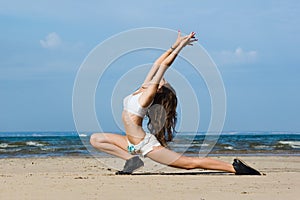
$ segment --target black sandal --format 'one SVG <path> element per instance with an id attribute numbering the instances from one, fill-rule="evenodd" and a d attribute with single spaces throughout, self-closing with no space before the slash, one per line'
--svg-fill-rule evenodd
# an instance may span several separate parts
<path id="1" fill-rule="evenodd" d="M 247 165 L 246 163 L 239 159 L 234 159 L 234 160 L 233 164 L 232 164 L 236 172 L 235 175 L 264 175 L 261 173 L 257 170 Z"/>
<path id="2" fill-rule="evenodd" d="M 137 156 L 134 157 L 129 159 L 128 159 L 125 164 L 123 169 L 124 170 L 118 171 L 114 174 L 119 175 L 127 175 L 131 174 L 136 170 L 139 168 L 144 166 L 144 162 Z"/>

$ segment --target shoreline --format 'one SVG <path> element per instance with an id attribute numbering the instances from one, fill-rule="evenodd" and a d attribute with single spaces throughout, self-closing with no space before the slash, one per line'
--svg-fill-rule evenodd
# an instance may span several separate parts
<path id="1" fill-rule="evenodd" d="M 0 167 L 0 199 L 34 199 L 130 199 L 134 198 L 151 199 L 230 199 L 297 199 L 300 193 L 298 189 L 300 185 L 300 157 L 291 155 L 289 156 L 238 156 L 250 165 L 262 171 L 267 176 L 236 176 L 233 174 L 201 169 L 189 170 L 177 169 L 161 165 L 154 162 L 149 159 L 144 159 L 145 163 L 145 167 L 140 169 L 133 175 L 114 175 L 115 171 L 122 168 L 124 164 L 123 160 L 116 158 L 107 157 L 95 158 L 91 156 L 81 157 L 16 158 L 1 158 Z M 234 157 L 230 156 L 223 156 L 219 157 L 212 157 L 223 161 L 232 162 Z"/>

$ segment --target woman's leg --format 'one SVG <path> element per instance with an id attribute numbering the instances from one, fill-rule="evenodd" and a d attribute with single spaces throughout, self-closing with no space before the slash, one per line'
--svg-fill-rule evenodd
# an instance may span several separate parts
<path id="1" fill-rule="evenodd" d="M 112 155 L 114 155 L 125 160 L 127 160 L 133 157 L 133 155 L 129 154 L 127 151 L 127 147 L 128 145 L 126 137 L 118 134 L 108 133 L 93 133 L 90 138 L 90 142 L 94 148 Z"/>
<path id="2" fill-rule="evenodd" d="M 213 159 L 204 157 L 205 158 L 197 157 L 189 157 L 181 155 L 175 152 L 165 148 L 161 146 L 157 147 L 155 147 L 152 151 L 147 154 L 147 158 L 148 157 L 153 160 L 162 164 L 178 168 L 189 169 L 201 168 L 204 169 L 218 170 L 223 171 L 235 173 L 235 170 L 231 164 Z"/>

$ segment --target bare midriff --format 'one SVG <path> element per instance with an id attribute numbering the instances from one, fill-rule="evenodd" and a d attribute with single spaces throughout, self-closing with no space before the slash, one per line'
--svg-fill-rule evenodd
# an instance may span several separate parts
<path id="1" fill-rule="evenodd" d="M 127 138 L 128 138 L 129 142 L 135 145 L 141 142 L 144 138 L 146 134 L 142 127 L 143 118 L 124 110 L 122 114 L 122 118 L 126 134 Z"/>

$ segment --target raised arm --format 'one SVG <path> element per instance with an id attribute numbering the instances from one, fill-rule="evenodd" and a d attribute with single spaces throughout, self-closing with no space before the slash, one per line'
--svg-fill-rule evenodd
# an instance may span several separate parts
<path id="1" fill-rule="evenodd" d="M 195 33 L 193 32 L 188 35 L 184 37 L 180 37 L 180 42 L 177 46 L 161 63 L 157 71 L 154 75 L 152 79 L 150 81 L 150 85 L 158 85 L 161 80 L 162 79 L 165 72 L 168 68 L 173 63 L 177 56 L 183 48 L 187 45 L 193 45 L 191 44 L 195 41 L 197 41 L 197 39 L 195 39 Z"/>
<path id="2" fill-rule="evenodd" d="M 179 29 L 178 32 L 177 38 L 174 44 L 158 58 L 154 63 L 152 67 L 146 77 L 144 81 L 143 85 L 149 83 L 152 79 L 161 65 L 164 60 L 176 49 L 185 37 L 183 37 L 182 38 L 181 33 Z"/>
<path id="3" fill-rule="evenodd" d="M 141 105 L 145 107 L 149 105 L 154 97 L 157 91 L 159 84 L 163 77 L 165 72 L 174 61 L 181 50 L 187 45 L 192 45 L 193 42 L 196 41 L 194 32 L 184 37 L 181 37 L 181 41 L 180 42 L 177 46 L 161 63 L 158 67 L 152 78 L 148 83 L 148 88 L 144 91 L 142 96 L 141 96 L 139 101 Z"/>

